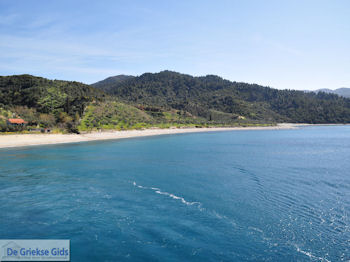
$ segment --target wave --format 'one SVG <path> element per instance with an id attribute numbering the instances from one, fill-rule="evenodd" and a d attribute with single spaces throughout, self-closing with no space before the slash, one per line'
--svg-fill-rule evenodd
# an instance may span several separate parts
<path id="1" fill-rule="evenodd" d="M 199 211 L 203 212 L 207 212 L 207 213 L 215 218 L 225 222 L 234 227 L 237 227 L 237 224 L 233 219 L 226 216 L 218 213 L 214 210 L 209 210 L 203 207 L 202 203 L 197 201 L 195 202 L 191 202 L 184 199 L 184 198 L 171 193 L 165 192 L 158 188 L 154 187 L 148 187 L 140 185 L 133 181 L 132 184 L 136 187 L 141 189 L 150 190 L 151 190 L 157 194 L 167 196 L 175 200 L 179 200 L 184 204 L 188 206 L 193 206 L 197 207 Z"/>
<path id="2" fill-rule="evenodd" d="M 180 200 L 183 204 L 190 205 L 188 206 L 196 205 L 200 208 L 201 207 L 201 203 L 199 202 L 191 202 L 187 201 L 182 197 L 174 195 L 174 194 L 162 191 L 161 190 L 161 189 L 154 187 L 147 187 L 140 185 L 138 185 L 134 180 L 133 184 L 136 188 L 137 187 L 141 189 L 144 189 L 151 190 L 158 194 L 167 196 L 171 198 L 176 200 Z"/>

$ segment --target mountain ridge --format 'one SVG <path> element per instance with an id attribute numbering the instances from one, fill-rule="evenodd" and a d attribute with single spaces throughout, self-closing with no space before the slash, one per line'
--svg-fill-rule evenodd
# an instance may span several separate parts
<path id="1" fill-rule="evenodd" d="M 340 87 L 342 88 L 333 89 L 335 90 L 329 89 L 320 89 L 313 91 L 316 92 L 322 92 L 336 94 L 340 96 L 347 97 L 345 98 L 350 98 L 350 88 L 344 87 Z"/>

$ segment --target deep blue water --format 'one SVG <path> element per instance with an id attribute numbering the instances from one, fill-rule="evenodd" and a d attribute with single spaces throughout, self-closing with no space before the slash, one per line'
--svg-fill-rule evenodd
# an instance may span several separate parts
<path id="1" fill-rule="evenodd" d="M 328 127 L 308 127 L 296 130 L 275 130 L 220 132 L 176 135 L 114 141 L 0 150 L 0 238 L 31 239 L 71 239 L 71 261 L 348 261 L 350 257 L 350 126 L 332 126 Z"/>

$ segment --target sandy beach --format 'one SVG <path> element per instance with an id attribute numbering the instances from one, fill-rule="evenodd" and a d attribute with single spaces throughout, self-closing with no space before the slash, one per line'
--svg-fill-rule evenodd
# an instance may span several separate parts
<path id="1" fill-rule="evenodd" d="M 195 128 L 155 129 L 137 130 L 115 131 L 95 132 L 84 134 L 24 134 L 4 135 L 0 135 L 0 148 L 5 148 L 29 146 L 71 143 L 104 140 L 120 139 L 129 138 L 162 135 L 187 133 L 202 132 L 226 131 L 241 130 L 266 130 L 289 129 L 297 128 L 301 124 L 283 124 L 279 124 L 275 126 L 259 127 L 245 127 L 211 128 Z"/>

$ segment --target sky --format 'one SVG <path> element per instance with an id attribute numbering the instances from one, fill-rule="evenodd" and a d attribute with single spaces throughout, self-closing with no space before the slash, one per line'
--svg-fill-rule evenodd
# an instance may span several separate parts
<path id="1" fill-rule="evenodd" d="M 89 84 L 117 74 L 140 75 L 146 72 L 158 72 L 164 70 L 170 70 L 197 76 L 215 74 L 229 80 L 259 84 L 281 89 L 313 90 L 323 88 L 335 89 L 342 87 L 350 87 L 350 0 L 340 0 L 208 0 L 110 0 L 87 1 L 73 0 L 0 0 L 0 75 L 29 74 L 55 79 L 80 81 Z"/>

